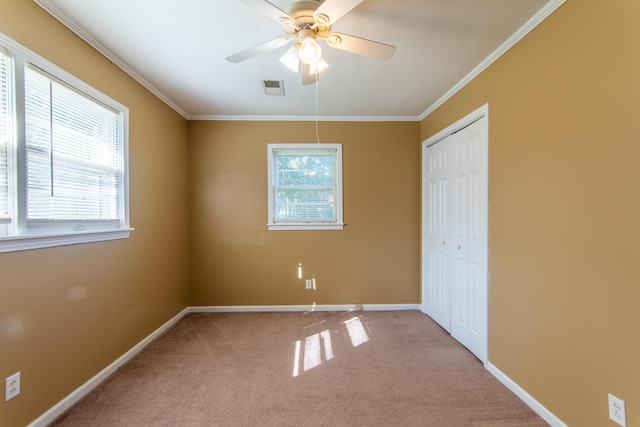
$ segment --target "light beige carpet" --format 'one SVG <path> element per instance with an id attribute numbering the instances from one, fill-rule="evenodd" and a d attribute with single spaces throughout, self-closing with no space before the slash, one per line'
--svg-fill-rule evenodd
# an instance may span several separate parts
<path id="1" fill-rule="evenodd" d="M 55 426 L 441 426 L 547 426 L 544 421 L 486 371 L 475 357 L 426 316 L 417 311 L 373 312 L 350 312 L 192 314 L 187 316 L 57 420 Z"/>

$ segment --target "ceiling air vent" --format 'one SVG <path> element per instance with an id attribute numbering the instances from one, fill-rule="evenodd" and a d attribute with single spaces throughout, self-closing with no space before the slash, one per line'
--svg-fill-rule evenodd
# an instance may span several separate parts
<path id="1" fill-rule="evenodd" d="M 261 80 L 262 86 L 265 94 L 268 95 L 280 95 L 280 96 L 284 95 L 284 85 L 283 81 L 275 80 Z"/>

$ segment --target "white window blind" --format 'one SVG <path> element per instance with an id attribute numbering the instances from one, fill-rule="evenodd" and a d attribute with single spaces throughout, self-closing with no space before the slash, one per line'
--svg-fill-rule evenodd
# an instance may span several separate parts
<path id="1" fill-rule="evenodd" d="M 0 46 L 0 236 L 6 236 L 8 232 L 8 226 L 11 222 L 12 214 L 12 208 L 10 183 L 9 158 L 9 152 L 12 130 L 11 89 L 10 58 Z"/>
<path id="2" fill-rule="evenodd" d="M 25 126 L 27 181 L 27 223 L 32 226 L 41 223 L 64 222 L 118 222 L 121 217 L 122 196 L 120 192 L 123 169 L 121 120 L 118 112 L 59 81 L 35 67 L 29 65 L 25 70 Z"/>
<path id="3" fill-rule="evenodd" d="M 334 225 L 342 228 L 341 144 L 269 144 L 270 165 L 270 209 L 269 224 L 271 229 L 292 226 L 303 229 L 310 228 L 329 228 Z"/>

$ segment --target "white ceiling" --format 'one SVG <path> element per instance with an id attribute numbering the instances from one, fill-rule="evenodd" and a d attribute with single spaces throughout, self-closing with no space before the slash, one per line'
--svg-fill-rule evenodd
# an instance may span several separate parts
<path id="1" fill-rule="evenodd" d="M 278 60 L 288 47 L 283 47 L 237 64 L 226 61 L 226 57 L 244 49 L 283 36 L 282 26 L 239 0 L 34 0 L 41 6 L 115 62 L 185 117 L 191 119 L 302 119 L 307 118 L 410 120 L 421 118 L 523 36 L 561 4 L 565 0 L 366 0 L 333 25 L 333 30 L 394 45 L 397 51 L 389 61 L 384 62 L 331 48 L 323 44 L 323 55 L 331 67 L 320 74 L 319 85 L 302 86 L 300 76 L 285 68 Z M 285 96 L 264 95 L 260 79 L 284 81 Z M 291 0 L 272 0 L 273 4 L 284 9 Z"/>

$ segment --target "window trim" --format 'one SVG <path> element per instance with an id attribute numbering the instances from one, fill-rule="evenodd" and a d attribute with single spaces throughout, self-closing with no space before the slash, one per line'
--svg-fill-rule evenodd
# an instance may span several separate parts
<path id="1" fill-rule="evenodd" d="M 0 253 L 12 252 L 35 249 L 129 238 L 131 233 L 134 229 L 130 227 L 129 200 L 129 171 L 128 150 L 129 109 L 71 74 L 21 45 L 0 32 L 0 45 L 7 49 L 12 56 L 15 63 L 14 67 L 24 67 L 27 63 L 33 65 L 49 74 L 80 93 L 119 112 L 122 118 L 122 161 L 123 166 L 121 196 L 123 205 L 121 218 L 117 228 L 107 229 L 80 229 L 76 231 L 37 231 L 0 237 Z M 18 152 L 13 158 L 17 163 L 14 167 L 18 173 L 24 173 L 26 165 L 19 166 L 25 159 L 19 154 L 23 149 L 19 146 L 12 148 Z M 14 212 L 13 218 L 0 218 L 1 222 L 26 221 L 25 212 L 20 212 L 20 208 L 16 206 L 18 211 Z M 16 109 L 23 108 L 24 100 L 17 95 L 14 100 Z M 16 138 L 24 138 L 24 130 L 16 129 Z M 20 81 L 13 84 L 24 86 L 24 82 Z M 25 189 L 18 188 L 18 193 Z"/>
<path id="2" fill-rule="evenodd" d="M 123 239 L 129 238 L 130 232 L 134 230 L 133 228 L 120 229 L 97 231 L 88 231 L 69 233 L 34 235 L 27 235 L 9 236 L 0 238 L 0 253 L 20 251 L 78 244 Z"/>
<path id="3" fill-rule="evenodd" d="M 268 170 L 268 230 L 343 230 L 344 226 L 343 219 L 342 160 L 342 144 L 338 143 L 286 143 L 284 144 L 268 144 L 267 148 Z M 298 221 L 274 222 L 274 162 L 275 152 L 282 149 L 294 151 L 312 151 L 320 149 L 336 149 L 335 177 L 336 199 L 335 205 L 336 215 L 336 220 L 328 222 L 318 221 Z"/>

